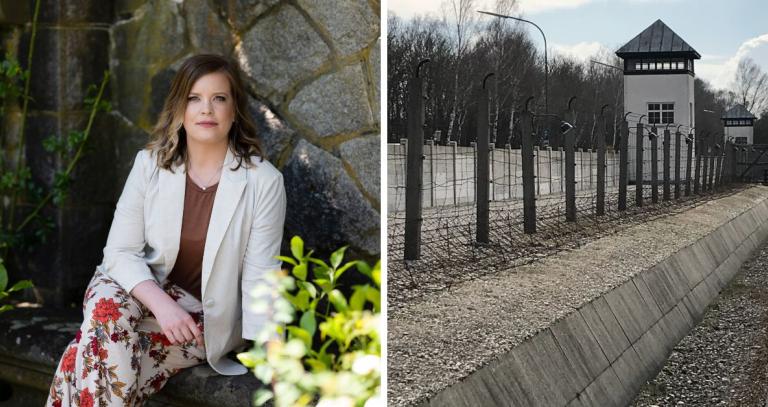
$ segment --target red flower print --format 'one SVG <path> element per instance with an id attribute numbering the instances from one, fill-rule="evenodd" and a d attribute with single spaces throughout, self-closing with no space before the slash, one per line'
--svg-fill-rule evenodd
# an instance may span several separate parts
<path id="1" fill-rule="evenodd" d="M 98 358 L 101 360 L 106 360 L 108 357 L 108 352 L 106 348 L 100 348 L 98 352 Z"/>
<path id="2" fill-rule="evenodd" d="M 81 338 L 81 332 L 79 329 L 77 333 L 76 332 L 75 341 L 76 343 L 80 343 L 79 342 Z"/>
<path id="3" fill-rule="evenodd" d="M 161 373 L 157 375 L 151 380 L 150 384 L 156 391 L 160 391 L 166 379 L 164 374 Z"/>
<path id="4" fill-rule="evenodd" d="M 52 404 L 53 407 L 61 407 L 62 405 L 62 401 L 60 400 L 54 400 Z"/>
<path id="5" fill-rule="evenodd" d="M 111 341 L 114 342 L 118 342 L 119 340 L 119 336 L 117 332 L 113 332 L 110 337 Z"/>
<path id="6" fill-rule="evenodd" d="M 80 394 L 80 402 L 79 407 L 93 407 L 94 403 L 94 401 L 93 397 L 88 388 L 85 388 Z"/>
<path id="7" fill-rule="evenodd" d="M 95 356 L 99 354 L 99 350 L 100 348 L 98 340 L 95 336 L 92 339 L 90 344 L 92 353 Z"/>
<path id="8" fill-rule="evenodd" d="M 167 346 L 171 345 L 170 341 L 168 339 L 164 334 L 157 332 L 152 332 L 151 334 L 150 332 L 151 338 L 151 342 L 155 344 L 159 343 L 163 345 L 163 346 Z"/>
<path id="9" fill-rule="evenodd" d="M 62 364 L 61 369 L 62 372 L 73 372 L 75 368 L 77 347 L 73 346 L 68 349 L 64 355 Z"/>
<path id="10" fill-rule="evenodd" d="M 103 323 L 107 323 L 110 321 L 115 321 L 120 318 L 122 314 L 119 310 L 119 305 L 113 301 L 115 300 L 111 298 L 107 299 L 101 298 L 96 305 L 96 307 L 93 313 L 93 319 L 99 321 Z"/>

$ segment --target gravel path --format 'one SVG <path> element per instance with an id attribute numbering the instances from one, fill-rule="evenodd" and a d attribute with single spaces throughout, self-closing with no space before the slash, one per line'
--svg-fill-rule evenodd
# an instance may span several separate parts
<path id="1" fill-rule="evenodd" d="M 768 406 L 768 244 L 766 244 L 748 261 L 742 266 L 740 272 L 707 311 L 701 323 L 675 347 L 665 366 L 657 377 L 645 384 L 632 405 L 637 406 Z"/>

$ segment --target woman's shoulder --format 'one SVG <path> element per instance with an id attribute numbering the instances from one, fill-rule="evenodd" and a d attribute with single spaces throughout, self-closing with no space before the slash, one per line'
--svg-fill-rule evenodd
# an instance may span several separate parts
<path id="1" fill-rule="evenodd" d="M 267 182 L 282 178 L 281 172 L 269 161 L 259 156 L 252 156 L 247 159 L 248 161 L 247 170 L 249 178 L 259 182 Z"/>

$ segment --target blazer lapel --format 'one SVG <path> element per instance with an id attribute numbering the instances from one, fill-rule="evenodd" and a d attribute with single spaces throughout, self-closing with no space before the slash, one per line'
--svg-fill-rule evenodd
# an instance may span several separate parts
<path id="1" fill-rule="evenodd" d="M 159 226 L 159 232 L 163 236 L 162 240 L 167 250 L 163 250 L 168 274 L 173 269 L 178 255 L 179 249 L 185 195 L 186 179 L 186 169 L 184 163 L 180 166 L 173 166 L 173 172 L 164 169 L 160 169 L 159 174 L 159 191 L 161 219 L 164 223 Z"/>
<path id="2" fill-rule="evenodd" d="M 242 165 L 237 171 L 232 171 L 237 165 L 232 152 L 228 150 L 219 184 L 217 188 L 206 238 L 202 267 L 201 291 L 204 295 L 207 282 L 213 267 L 214 260 L 237 207 L 247 183 L 246 170 Z"/>

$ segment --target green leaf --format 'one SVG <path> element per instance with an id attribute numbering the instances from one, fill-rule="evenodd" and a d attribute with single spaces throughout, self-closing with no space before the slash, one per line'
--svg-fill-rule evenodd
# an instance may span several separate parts
<path id="1" fill-rule="evenodd" d="M 298 287 L 303 290 L 308 292 L 311 298 L 316 298 L 318 293 L 317 292 L 317 288 L 310 282 L 302 281 L 298 281 L 300 282 L 297 282 Z"/>
<path id="2" fill-rule="evenodd" d="M 307 260 L 312 263 L 316 264 L 317 267 L 314 267 L 313 269 L 315 277 L 324 277 L 328 276 L 328 271 L 330 268 L 327 263 L 319 259 L 313 258 L 308 258 Z M 322 273 L 319 276 L 318 273 Z"/>
<path id="3" fill-rule="evenodd" d="M 5 291 L 5 289 L 8 283 L 8 279 L 7 270 L 2 262 L 2 259 L 0 259 L 0 292 Z"/>
<path id="4" fill-rule="evenodd" d="M 246 367 L 251 369 L 255 367 L 257 365 L 258 359 L 250 352 L 242 352 L 244 353 L 239 353 L 236 355 L 238 360 Z"/>
<path id="5" fill-rule="evenodd" d="M 292 272 L 293 275 L 298 279 L 302 281 L 305 281 L 307 276 L 307 263 L 303 262 L 301 262 L 301 263 L 293 267 Z"/>
<path id="6" fill-rule="evenodd" d="M 9 293 L 26 289 L 33 287 L 33 284 L 31 280 L 21 280 L 17 282 L 8 290 Z"/>
<path id="7" fill-rule="evenodd" d="M 290 244 L 292 255 L 297 259 L 301 259 L 305 256 L 303 255 L 304 249 L 304 243 L 302 239 L 298 236 L 294 236 L 291 240 Z"/>
<path id="8" fill-rule="evenodd" d="M 373 304 L 374 308 L 374 312 L 380 312 L 380 306 L 381 296 L 379 290 L 373 287 L 369 287 L 366 291 L 366 299 Z"/>
<path id="9" fill-rule="evenodd" d="M 316 322 L 315 318 L 314 311 L 309 310 L 309 311 L 304 312 L 300 320 L 300 327 L 309 333 L 310 336 L 313 336 L 316 330 Z"/>
<path id="10" fill-rule="evenodd" d="M 271 391 L 267 389 L 261 388 L 254 393 L 253 400 L 253 404 L 258 407 L 265 404 L 275 396 Z"/>
<path id="11" fill-rule="evenodd" d="M 298 264 L 294 259 L 286 256 L 276 256 L 275 258 L 281 261 L 292 265 L 295 266 Z"/>
<path id="12" fill-rule="evenodd" d="M 296 295 L 296 301 L 297 307 L 299 311 L 306 311 L 309 307 L 309 293 L 305 291 L 299 291 Z"/>
<path id="13" fill-rule="evenodd" d="M 360 273 L 370 278 L 371 278 L 371 267 L 366 262 L 362 261 L 358 261 L 356 264 L 356 267 Z"/>
<path id="14" fill-rule="evenodd" d="M 325 279 L 315 279 L 314 282 L 317 285 L 324 291 L 322 292 L 329 293 L 332 289 L 333 291 L 333 286 L 329 280 Z"/>
<path id="15" fill-rule="evenodd" d="M 301 340 L 308 349 L 311 348 L 312 339 L 310 334 L 302 328 L 293 326 L 288 326 L 287 329 L 290 335 L 290 339 L 297 339 Z"/>
<path id="16" fill-rule="evenodd" d="M 343 294 L 337 289 L 333 289 L 329 294 L 329 298 L 331 302 L 334 306 L 338 312 L 344 312 L 348 310 L 348 306 L 347 301 Z"/>
<path id="17" fill-rule="evenodd" d="M 341 268 L 337 269 L 334 275 L 334 280 L 338 280 L 343 273 L 350 268 L 356 264 L 356 261 L 352 261 L 347 263 L 343 266 Z"/>
<path id="18" fill-rule="evenodd" d="M 366 285 L 364 286 L 356 286 L 350 300 L 349 307 L 354 311 L 360 311 L 362 310 L 366 300 L 367 289 L 370 287 Z"/>
<path id="19" fill-rule="evenodd" d="M 10 310 L 14 308 L 13 307 L 12 305 L 5 304 L 7 305 L 0 306 L 0 313 L 2 313 Z"/>
<path id="20" fill-rule="evenodd" d="M 326 371 L 330 368 L 324 362 L 316 358 L 309 358 L 304 361 L 307 365 L 308 365 L 312 371 L 316 373 L 319 372 Z"/>
<path id="21" fill-rule="evenodd" d="M 338 268 L 342 261 L 344 256 L 344 253 L 348 246 L 344 246 L 337 250 L 332 253 L 330 257 L 331 264 L 334 269 Z"/>

